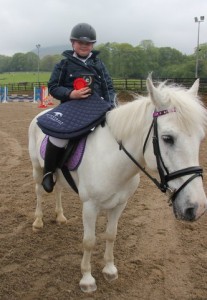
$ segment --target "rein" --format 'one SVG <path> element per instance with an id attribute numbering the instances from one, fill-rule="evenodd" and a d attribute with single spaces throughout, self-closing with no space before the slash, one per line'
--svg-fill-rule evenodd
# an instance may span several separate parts
<path id="1" fill-rule="evenodd" d="M 126 149 L 122 144 L 118 142 L 119 146 L 119 149 L 124 151 L 127 156 L 131 159 L 148 178 L 164 193 L 169 192 L 170 198 L 169 196 L 170 206 L 174 202 L 177 196 L 182 189 L 189 183 L 198 176 L 202 177 L 203 169 L 199 166 L 195 166 L 186 168 L 170 173 L 165 165 L 161 155 L 160 147 L 159 146 L 158 131 L 157 118 L 171 112 L 176 112 L 176 108 L 169 110 L 155 111 L 153 114 L 153 120 L 150 127 L 144 143 L 143 150 L 143 155 L 144 155 L 147 143 L 149 139 L 150 134 L 153 128 L 153 139 L 152 137 L 154 154 L 156 158 L 157 168 L 160 178 L 160 182 L 155 178 L 150 175 Z M 173 190 L 169 187 L 168 182 L 175 179 L 184 176 L 193 175 L 185 181 L 177 190 Z"/>

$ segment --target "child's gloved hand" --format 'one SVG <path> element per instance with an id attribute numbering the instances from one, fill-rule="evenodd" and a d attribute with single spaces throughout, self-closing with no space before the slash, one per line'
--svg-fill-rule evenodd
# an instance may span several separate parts
<path id="1" fill-rule="evenodd" d="M 82 88 L 78 90 L 73 90 L 70 94 L 70 99 L 84 99 L 91 95 L 91 89 L 89 87 L 86 87 Z"/>

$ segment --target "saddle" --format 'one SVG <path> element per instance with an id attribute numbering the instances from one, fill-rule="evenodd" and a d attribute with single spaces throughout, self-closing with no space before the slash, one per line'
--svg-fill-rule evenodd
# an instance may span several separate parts
<path id="1" fill-rule="evenodd" d="M 47 143 L 48 135 L 62 139 L 69 139 L 68 145 L 62 157 L 60 158 L 59 167 L 62 171 L 65 178 L 77 194 L 78 190 L 69 171 L 77 169 L 82 159 L 88 134 L 97 126 L 101 124 L 103 126 L 105 122 L 105 118 L 106 112 L 110 110 L 110 105 L 97 94 L 93 93 L 88 99 L 72 100 L 59 105 L 53 109 L 38 117 L 36 122 L 46 136 L 42 142 L 40 150 L 41 156 L 44 160 L 44 155 Z"/>

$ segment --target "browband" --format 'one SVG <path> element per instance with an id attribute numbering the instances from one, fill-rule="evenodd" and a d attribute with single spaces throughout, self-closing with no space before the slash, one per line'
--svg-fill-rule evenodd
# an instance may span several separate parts
<path id="1" fill-rule="evenodd" d="M 166 114 L 172 112 L 176 112 L 176 108 L 171 108 L 173 109 L 167 109 L 160 111 L 154 111 L 153 116 L 154 117 L 158 117 Z"/>

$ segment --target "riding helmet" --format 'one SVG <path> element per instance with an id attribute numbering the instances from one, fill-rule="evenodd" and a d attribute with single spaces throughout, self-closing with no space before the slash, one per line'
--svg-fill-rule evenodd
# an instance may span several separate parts
<path id="1" fill-rule="evenodd" d="M 94 28 L 90 25 L 86 23 L 80 23 L 73 27 L 73 28 L 71 32 L 70 39 L 71 40 L 76 40 L 88 42 L 95 43 L 96 41 L 96 32 Z"/>

